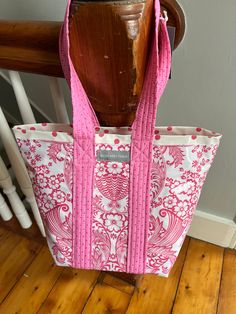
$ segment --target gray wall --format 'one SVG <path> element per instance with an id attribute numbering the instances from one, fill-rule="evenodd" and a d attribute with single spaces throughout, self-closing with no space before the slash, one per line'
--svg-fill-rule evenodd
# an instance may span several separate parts
<path id="1" fill-rule="evenodd" d="M 235 159 L 236 153 L 235 128 L 236 108 L 235 104 L 236 94 L 236 86 L 235 82 L 236 76 L 236 0 L 227 0 L 227 8 L 222 0 L 190 0 L 181 0 L 181 4 L 185 12 L 187 20 L 187 30 L 184 41 L 174 54 L 173 59 L 173 78 L 170 82 L 160 105 L 158 120 L 159 124 L 189 125 L 200 126 L 221 132 L 223 136 L 222 142 L 212 168 L 210 172 L 203 190 L 199 208 L 210 213 L 229 218 L 233 218 L 236 213 L 236 166 Z"/>
<path id="2" fill-rule="evenodd" d="M 0 0 L 0 19 L 14 19 L 35 20 L 50 20 L 61 21 L 64 15 L 67 0 Z"/>
<path id="3" fill-rule="evenodd" d="M 227 7 L 222 0 L 179 0 L 185 12 L 187 21 L 187 31 L 183 43 L 173 54 L 172 80 L 170 81 L 160 104 L 157 123 L 161 125 L 186 125 L 199 126 L 224 133 L 222 143 L 206 182 L 199 205 L 199 209 L 224 217 L 232 219 L 236 212 L 236 165 L 235 161 L 236 151 L 234 132 L 236 109 L 235 103 L 236 93 L 235 79 L 236 73 L 236 0 L 227 0 Z M 1 0 L 0 7 L 0 18 L 7 19 L 12 18 L 29 19 L 62 20 L 67 0 L 20 0 L 16 1 L 10 0 Z M 50 99 L 44 79 L 33 76 L 33 80 L 28 75 L 24 75 L 24 82 L 33 100 L 37 103 L 41 102 L 42 106 L 53 119 L 53 110 L 49 108 Z"/>

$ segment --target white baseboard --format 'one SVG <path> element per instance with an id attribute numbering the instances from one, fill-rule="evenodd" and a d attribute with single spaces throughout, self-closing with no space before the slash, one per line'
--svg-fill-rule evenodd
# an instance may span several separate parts
<path id="1" fill-rule="evenodd" d="M 217 216 L 198 210 L 197 210 L 195 214 L 190 228 L 188 234 L 189 236 L 224 247 L 232 248 L 236 248 L 236 225 L 233 220 L 231 220 Z"/>

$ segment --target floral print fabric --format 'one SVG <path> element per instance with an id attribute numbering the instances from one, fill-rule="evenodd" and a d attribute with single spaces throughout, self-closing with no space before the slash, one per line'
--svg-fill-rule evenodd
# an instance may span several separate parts
<path id="1" fill-rule="evenodd" d="M 154 136 L 153 157 L 153 162 L 151 178 L 151 203 L 146 256 L 146 273 L 154 273 L 164 276 L 168 275 L 175 261 L 190 225 L 207 173 L 213 160 L 219 143 L 220 135 L 201 129 L 167 127 L 157 129 Z M 72 234 L 72 222 L 73 151 L 73 140 L 70 127 L 61 125 L 36 125 L 13 128 L 22 155 L 27 166 L 46 231 L 48 244 L 57 265 L 71 266 L 73 257 Z M 129 202 L 128 198 L 129 178 L 129 162 L 107 161 L 96 161 L 94 176 L 94 182 L 91 231 L 92 235 L 92 268 L 101 270 L 125 272 L 127 263 Z M 96 142 L 95 155 L 99 150 L 130 151 L 130 128 L 99 128 L 96 133 Z"/>

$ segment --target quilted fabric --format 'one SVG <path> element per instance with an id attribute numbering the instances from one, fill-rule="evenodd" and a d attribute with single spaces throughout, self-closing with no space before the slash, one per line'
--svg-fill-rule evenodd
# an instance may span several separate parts
<path id="1" fill-rule="evenodd" d="M 68 4 L 60 38 L 60 56 L 65 76 L 70 87 L 73 107 L 73 128 L 67 125 L 57 124 L 40 124 L 14 127 L 14 132 L 33 184 L 35 194 L 45 226 L 49 247 L 57 265 L 86 269 L 94 269 L 136 273 L 152 273 L 167 276 L 177 256 L 191 221 L 203 184 L 219 143 L 220 135 L 200 128 L 168 127 L 155 129 L 155 123 L 158 103 L 168 80 L 171 60 L 170 45 L 165 21 L 160 15 L 160 2 L 156 0 L 154 5 L 155 15 L 155 25 L 144 83 L 134 123 L 131 128 L 108 128 L 100 127 L 94 111 L 77 75 L 70 57 L 70 45 L 69 22 L 70 0 Z"/>
<path id="2" fill-rule="evenodd" d="M 205 179 L 218 147 L 220 135 L 198 128 L 164 127 L 155 129 L 153 142 L 151 176 L 150 200 L 147 246 L 144 273 L 154 273 L 164 276 L 168 275 L 174 263 L 190 225 L 200 194 Z M 64 266 L 73 266 L 73 162 L 73 153 L 74 141 L 71 127 L 67 125 L 51 124 L 40 124 L 14 127 L 14 132 L 20 149 L 28 169 L 47 234 L 47 240 L 52 254 L 57 264 Z M 94 171 L 94 179 L 91 214 L 91 268 L 100 270 L 128 272 L 128 265 L 129 205 L 130 162 L 102 161 L 96 160 Z M 97 128 L 95 139 L 95 157 L 100 150 L 130 152 L 132 130 L 128 128 Z M 144 187 L 140 183 L 140 190 Z"/>
<path id="3" fill-rule="evenodd" d="M 131 149 L 129 193 L 129 226 L 130 230 L 129 234 L 128 267 L 127 271 L 132 272 L 144 272 L 145 260 L 148 224 L 148 210 L 150 206 L 150 196 L 149 198 L 152 153 L 153 136 L 157 107 L 158 103 L 169 77 L 171 53 L 165 20 L 160 15 L 160 4 L 158 0 L 154 2 L 155 22 L 150 54 L 142 92 L 133 126 Z M 73 132 L 75 141 L 74 146 L 74 152 L 73 219 L 74 222 L 73 227 L 74 267 L 91 269 L 91 242 L 89 226 L 91 225 L 91 211 L 86 209 L 91 207 L 91 201 L 93 186 L 93 170 L 95 162 L 94 152 L 94 130 L 98 123 L 96 116 L 76 73 L 70 55 L 70 35 L 69 22 L 70 0 L 67 7 L 65 19 L 60 38 L 60 55 L 63 69 L 67 80 L 71 88 L 72 101 L 74 109 L 73 116 L 74 128 Z M 139 186 L 137 179 L 138 174 L 141 179 L 145 188 L 138 192 Z M 134 227 L 138 224 L 138 228 Z"/>

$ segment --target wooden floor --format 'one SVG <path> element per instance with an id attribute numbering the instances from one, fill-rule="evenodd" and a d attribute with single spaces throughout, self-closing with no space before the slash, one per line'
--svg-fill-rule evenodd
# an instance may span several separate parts
<path id="1" fill-rule="evenodd" d="M 25 314 L 38 313 L 42 314 L 55 313 L 71 314 L 78 313 L 94 314 L 99 313 L 109 313 L 120 314 L 124 313 L 165 314 L 169 313 L 180 314 L 210 314 L 214 313 L 227 314 L 236 314 L 236 251 L 226 249 L 194 239 L 187 238 L 176 263 L 168 279 L 150 275 L 140 277 L 135 287 L 106 273 L 95 271 L 74 270 L 55 266 L 46 246 L 13 233 L 0 227 L 0 314 L 10 314 L 21 313 Z"/>

